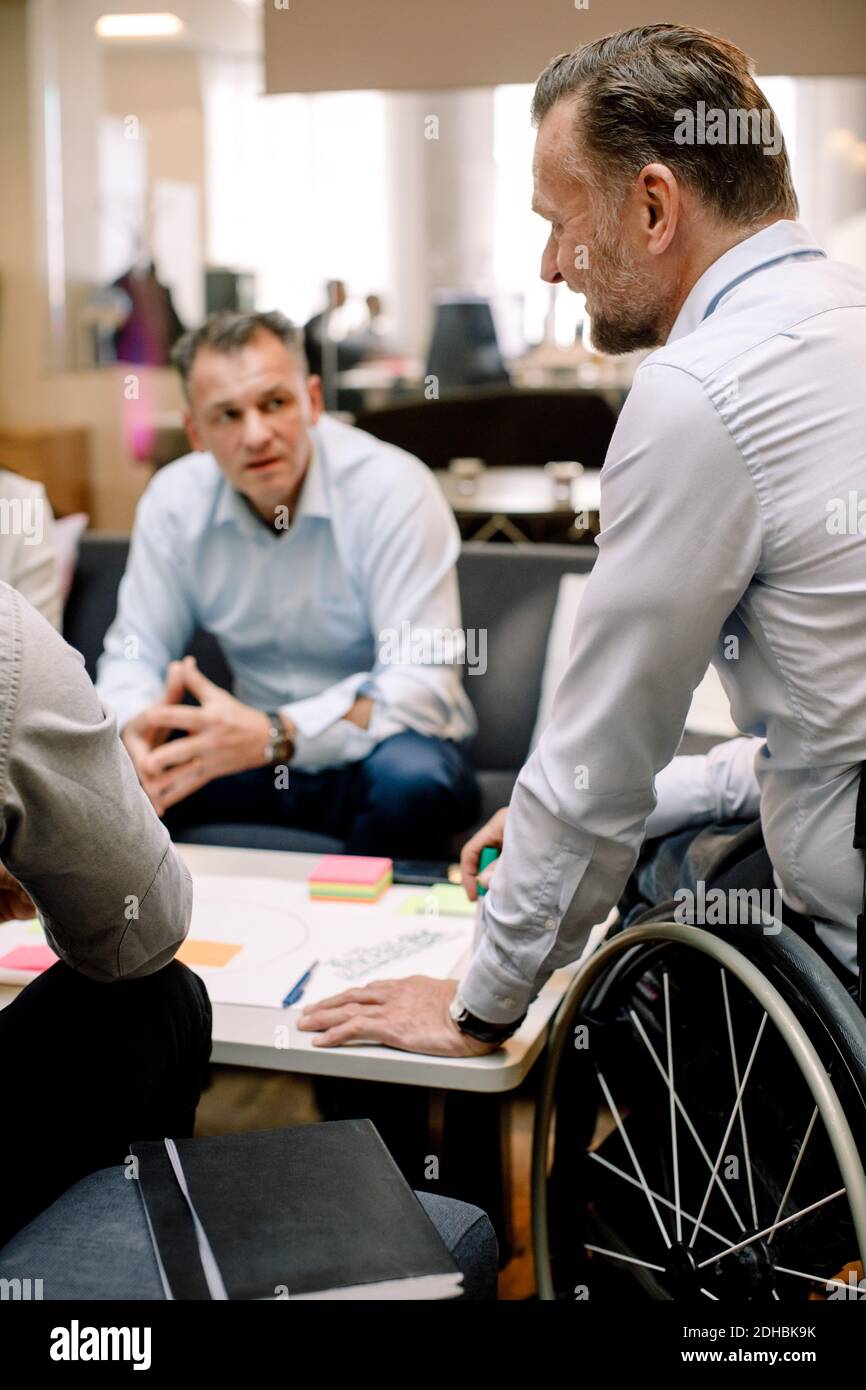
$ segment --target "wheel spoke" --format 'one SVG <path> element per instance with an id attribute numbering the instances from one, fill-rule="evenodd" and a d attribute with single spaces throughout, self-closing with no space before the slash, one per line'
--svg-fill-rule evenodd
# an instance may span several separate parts
<path id="1" fill-rule="evenodd" d="M 618 1109 L 603 1075 L 599 1069 L 597 1075 L 609 1108 L 614 1118 L 619 1132 L 636 1172 L 660 1230 L 666 1248 L 670 1249 L 671 1243 L 661 1219 L 657 1206 L 649 1188 L 630 1140 L 626 1132 Z"/>
<path id="2" fill-rule="evenodd" d="M 587 1157 L 601 1164 L 628 1183 L 640 1189 L 641 1185 L 638 1180 L 596 1152 L 590 1152 Z M 706 1223 L 702 1223 L 701 1228 L 726 1247 L 732 1244 L 730 1240 L 709 1227 Z M 654 1199 L 669 1209 L 673 1211 L 673 1203 L 659 1193 L 652 1191 Z M 695 1220 L 688 1212 L 683 1211 L 683 1216 L 690 1221 Z"/>
<path id="3" fill-rule="evenodd" d="M 713 1164 L 709 1154 L 700 1137 L 678 1094 L 675 1091 L 675 1104 L 690 1134 L 713 1177 L 718 1189 L 726 1202 L 740 1231 L 745 1232 L 746 1228 L 727 1189 L 719 1176 L 713 1172 Z M 633 1008 L 630 1012 L 630 1017 L 667 1087 L 669 1084 L 668 1075 L 653 1046 L 640 1019 Z M 694 1219 L 688 1216 L 689 1221 Z"/>
<path id="4" fill-rule="evenodd" d="M 805 1208 L 761 1231 L 698 1264 L 698 1269 L 717 1262 L 728 1255 L 734 1253 L 748 1245 L 769 1235 L 773 1232 L 798 1220 L 803 1216 L 847 1193 L 844 1187 Z"/>
<path id="5" fill-rule="evenodd" d="M 701 1286 L 700 1292 L 707 1297 L 714 1301 L 720 1301 L 718 1297 L 706 1289 Z"/>
<path id="6" fill-rule="evenodd" d="M 766 1023 L 768 1015 L 764 1011 L 756 1036 L 745 1072 L 735 1100 L 733 1108 L 721 1142 L 711 1178 L 706 1191 L 699 1213 L 698 1220 L 702 1220 L 707 1205 L 713 1188 L 713 1181 L 718 1171 L 730 1133 L 740 1108 L 742 1097 L 746 1087 Z M 689 1249 L 693 1247 L 699 1229 L 696 1224 L 689 1243 Z"/>
<path id="7" fill-rule="evenodd" d="M 790 1176 L 777 1210 L 775 1220 L 779 1220 L 786 1205 L 801 1162 L 819 1112 L 817 1105 L 813 1112 L 800 1147 Z"/>
<path id="8" fill-rule="evenodd" d="M 749 1148 L 745 1121 L 744 1108 L 740 1106 L 740 1125 L 753 1225 L 758 1227 L 758 1220 Z M 739 1072 L 728 993 L 726 971 L 722 968 L 721 973 L 723 996 L 734 1081 L 735 1091 L 739 1088 Z"/>
<path id="9" fill-rule="evenodd" d="M 839 1287 L 848 1289 L 849 1285 L 843 1281 L 835 1278 L 828 1278 L 822 1275 L 816 1274 L 810 1274 L 776 1265 L 773 1265 L 775 1272 L 782 1273 L 815 1283 L 820 1284 L 825 1287 Z"/>
<path id="10" fill-rule="evenodd" d="M 677 1243 L 682 1241 L 682 1223 L 680 1205 L 680 1186 L 676 1123 L 676 1112 L 670 1002 L 669 975 L 666 970 L 663 974 L 667 1049 L 672 1159 L 674 1184 L 674 1194 L 676 1233 Z"/>
<path id="11" fill-rule="evenodd" d="M 629 1256 L 616 1251 L 606 1249 L 590 1244 L 586 1244 L 584 1248 L 589 1251 L 637 1265 L 643 1268 L 665 1273 L 665 1267 Z"/>

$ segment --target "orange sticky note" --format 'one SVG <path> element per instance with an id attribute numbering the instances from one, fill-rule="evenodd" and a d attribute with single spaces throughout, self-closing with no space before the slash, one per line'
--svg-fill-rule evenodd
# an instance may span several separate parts
<path id="1" fill-rule="evenodd" d="M 242 949 L 241 945 L 230 943 L 187 938 L 177 952 L 175 957 L 190 967 L 201 966 L 222 967 L 231 961 Z"/>

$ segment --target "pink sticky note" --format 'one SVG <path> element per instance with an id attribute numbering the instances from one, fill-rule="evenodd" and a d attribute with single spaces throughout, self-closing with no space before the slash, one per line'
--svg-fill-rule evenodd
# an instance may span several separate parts
<path id="1" fill-rule="evenodd" d="M 307 880 L 311 884 L 329 883 L 334 884 L 356 884 L 364 886 L 374 886 L 387 872 L 391 871 L 393 864 L 390 858 L 378 857 L 335 855 L 325 855 Z"/>
<path id="2" fill-rule="evenodd" d="M 16 970 L 34 973 L 39 973 L 49 968 L 59 959 L 48 945 L 28 946 L 21 945 L 15 948 L 0 958 L 0 970 Z"/>

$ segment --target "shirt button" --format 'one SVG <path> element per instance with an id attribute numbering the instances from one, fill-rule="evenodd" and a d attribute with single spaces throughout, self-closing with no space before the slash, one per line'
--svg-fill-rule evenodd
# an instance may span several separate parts
<path id="1" fill-rule="evenodd" d="M 558 924 L 556 919 L 552 917 L 548 917 L 544 923 L 544 928 L 551 931 L 556 930 Z"/>

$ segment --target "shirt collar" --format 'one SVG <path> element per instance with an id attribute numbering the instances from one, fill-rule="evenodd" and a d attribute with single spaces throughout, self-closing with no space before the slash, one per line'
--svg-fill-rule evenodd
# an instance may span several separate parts
<path id="1" fill-rule="evenodd" d="M 668 345 L 692 332 L 716 309 L 723 297 L 738 284 L 768 266 L 792 259 L 826 258 L 826 252 L 816 245 L 806 227 L 798 221 L 779 220 L 737 244 L 712 263 L 694 285 L 682 307 L 667 339 Z"/>
<path id="2" fill-rule="evenodd" d="M 233 524 L 247 535 L 258 536 L 264 530 L 241 495 L 222 474 L 213 517 L 213 525 Z M 328 518 L 330 514 L 321 471 L 320 451 L 315 436 L 311 435 L 312 446 L 311 455 L 296 511 L 292 520 L 292 526 L 303 516 Z"/>
<path id="3" fill-rule="evenodd" d="M 328 518 L 330 514 L 322 473 L 322 451 L 314 429 L 311 433 L 311 455 L 293 522 L 304 516 Z"/>

